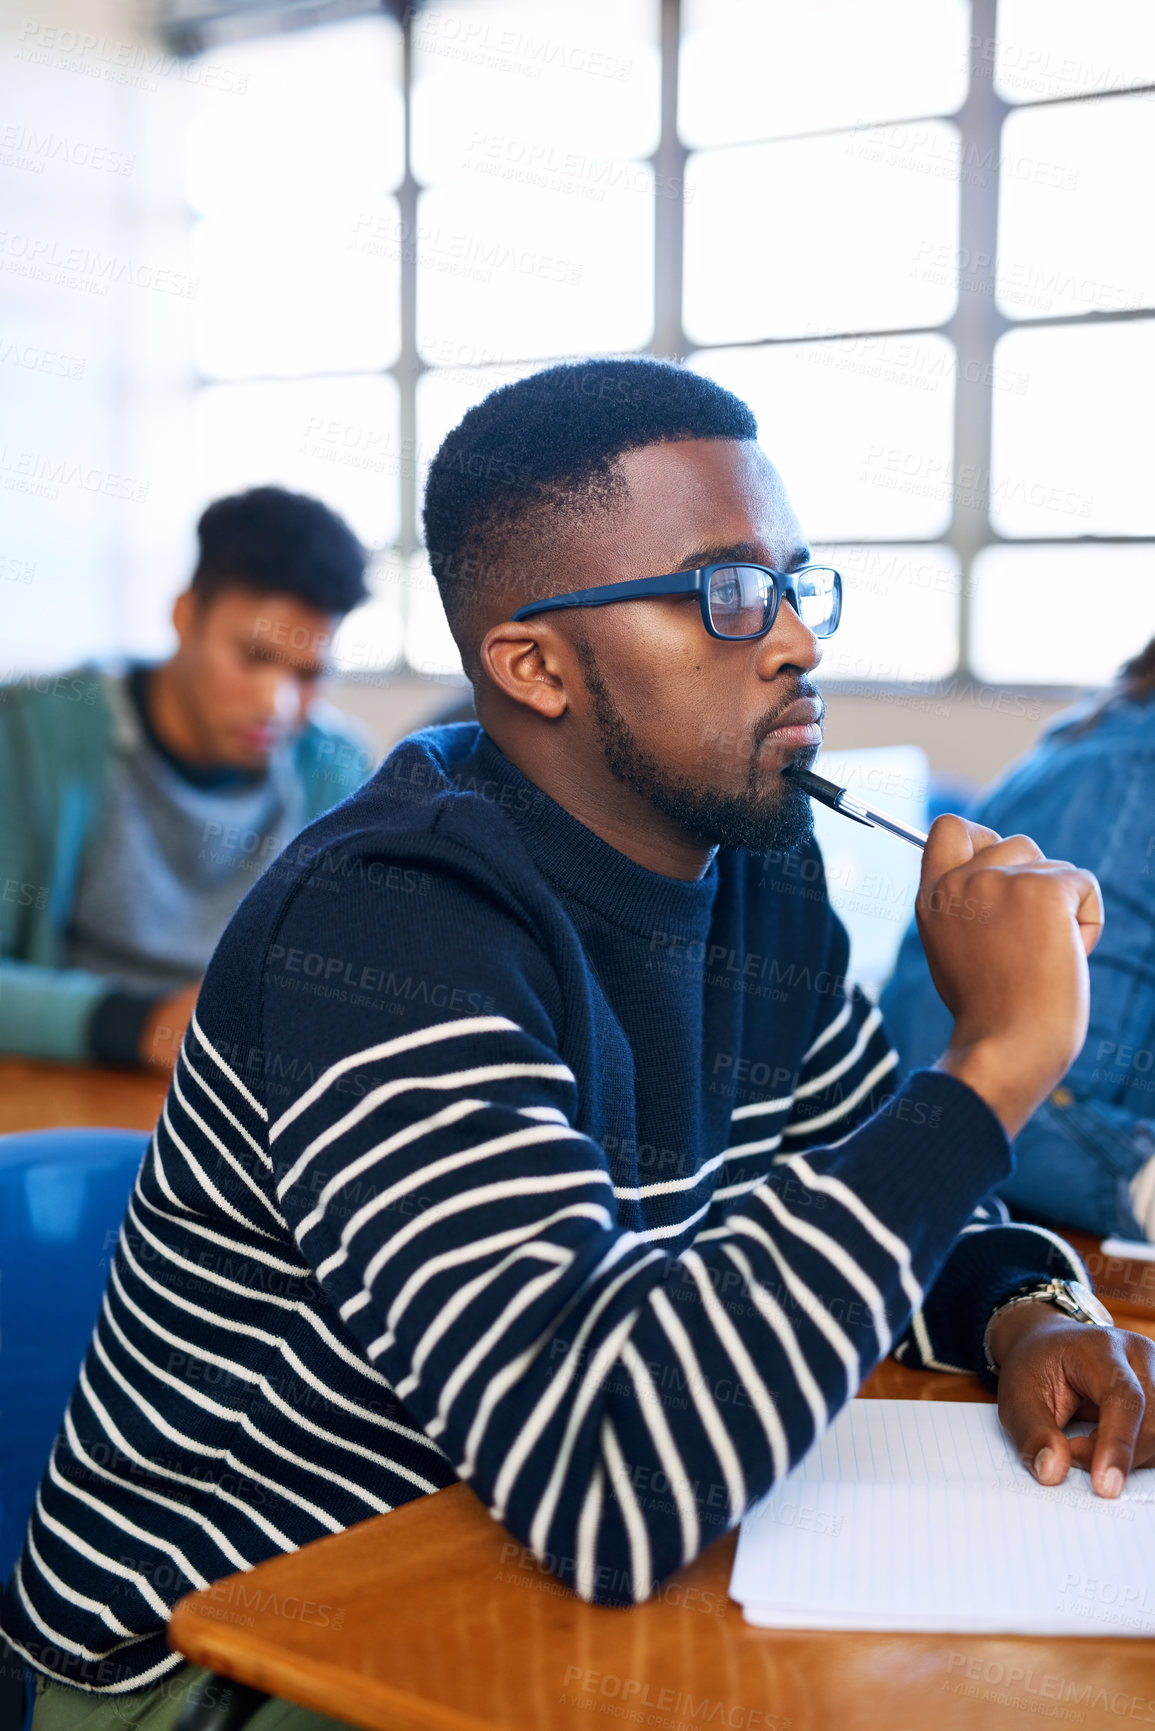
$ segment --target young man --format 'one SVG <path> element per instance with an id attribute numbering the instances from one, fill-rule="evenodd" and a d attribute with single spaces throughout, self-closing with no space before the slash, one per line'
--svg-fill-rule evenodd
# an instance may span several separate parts
<path id="1" fill-rule="evenodd" d="M 746 406 L 691 371 L 626 359 L 555 368 L 500 390 L 468 414 L 434 460 L 426 498 L 426 533 L 450 620 L 475 683 L 481 725 L 429 730 L 402 743 L 370 783 L 264 874 L 217 949 L 126 1220 L 103 1311 L 4 1606 L 3 1629 L 42 1673 L 43 1724 L 72 1687 L 113 1695 L 181 1686 L 163 1636 L 167 1609 L 184 1591 L 463 1477 L 504 1524 L 584 1597 L 632 1603 L 719 1534 L 801 1456 L 886 1352 L 935 1368 L 998 1366 L 1003 1422 L 1041 1484 L 1058 1484 L 1075 1458 L 1105 1497 L 1155 1451 L 1150 1342 L 1082 1319 L 1077 1257 L 1053 1234 L 1009 1225 L 982 1201 L 1009 1170 L 1008 1141 L 1064 1068 L 1084 1035 L 1087 964 L 1101 912 L 1093 878 L 954 818 L 941 819 L 925 854 L 922 926 L 955 1027 L 939 1063 L 890 1093 L 894 1059 L 877 1014 L 845 980 L 847 941 L 827 902 L 806 801 L 781 773 L 817 750 L 822 705 L 809 681 L 837 612 L 838 581 L 814 568 Z M 1097 1439 L 1069 1444 L 1061 1427 L 1076 1410 L 1100 1414 Z"/>
<path id="2" fill-rule="evenodd" d="M 303 826 L 360 785 L 372 764 L 364 741 L 313 696 L 340 616 L 364 599 L 364 552 L 344 522 L 317 500 L 268 486 L 209 505 L 198 523 L 199 560 L 190 585 L 173 606 L 178 647 L 168 662 L 115 677 L 87 670 L 57 678 L 31 678 L 0 689 L 0 1051 L 88 1062 L 138 1063 L 171 1068 L 208 959 L 232 912 L 270 858 Z"/>

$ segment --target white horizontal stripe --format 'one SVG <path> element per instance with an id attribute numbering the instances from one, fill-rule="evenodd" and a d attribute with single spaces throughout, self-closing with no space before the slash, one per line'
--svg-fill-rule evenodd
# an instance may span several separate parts
<path id="1" fill-rule="evenodd" d="M 703 1310 L 745 1389 L 751 1404 L 762 1426 L 771 1454 L 775 1478 L 783 1477 L 789 1469 L 789 1446 L 776 1404 L 750 1353 L 711 1284 L 709 1273 L 699 1253 L 691 1249 L 682 1258 L 697 1287 Z M 780 1331 L 776 1330 L 781 1344 L 785 1347 Z"/>
<path id="2" fill-rule="evenodd" d="M 497 1349 L 498 1344 L 518 1317 L 563 1277 L 567 1270 L 568 1263 L 551 1266 L 535 1278 L 524 1282 L 491 1325 L 477 1340 L 456 1366 L 443 1387 L 437 1405 L 436 1421 L 439 1435 L 446 1428 L 453 1405 L 465 1384 L 489 1354 Z"/>
<path id="3" fill-rule="evenodd" d="M 347 1261 L 349 1245 L 366 1224 L 400 1198 L 451 1173 L 514 1150 L 567 1140 L 583 1140 L 581 1133 L 567 1126 L 532 1125 L 457 1151 L 418 1168 L 382 1191 L 354 1213 L 341 1232 L 340 1247 L 317 1266 L 317 1277 L 322 1280 Z"/>
<path id="4" fill-rule="evenodd" d="M 889 1350 L 891 1339 L 882 1295 L 876 1284 L 852 1256 L 833 1238 L 790 1212 L 770 1185 L 765 1183 L 755 1194 L 778 1222 L 831 1263 L 864 1302 L 870 1314 L 882 1357 Z"/>
<path id="5" fill-rule="evenodd" d="M 296 1312 L 299 1308 L 298 1303 L 231 1280 L 200 1264 L 188 1260 L 172 1250 L 146 1228 L 130 1200 L 129 1213 L 137 1230 L 168 1262 L 194 1276 L 198 1282 L 206 1282 L 250 1300 L 265 1302 L 280 1308 Z M 140 1200 L 164 1218 L 163 1211 L 158 1210 L 141 1195 Z M 165 1297 L 171 1297 L 174 1303 L 179 1301 L 162 1287 Z"/>
<path id="6" fill-rule="evenodd" d="M 275 1141 L 292 1122 L 312 1105 L 336 1080 L 358 1064 L 375 1063 L 430 1044 L 472 1033 L 477 1035 L 498 1031 L 521 1032 L 517 1025 L 504 1016 L 462 1018 L 455 1022 L 434 1025 L 363 1049 L 348 1055 L 327 1068 L 272 1126 L 269 1133 L 270 1144 Z"/>
<path id="7" fill-rule="evenodd" d="M 782 1131 L 776 1135 L 756 1141 L 729 1146 L 724 1152 L 724 1156 L 727 1160 L 750 1157 L 757 1154 L 770 1151 L 778 1147 L 782 1140 Z"/>
<path id="8" fill-rule="evenodd" d="M 223 1102 L 196 1068 L 188 1060 L 182 1045 L 181 1058 L 185 1070 L 208 1097 L 216 1109 L 245 1140 L 266 1169 L 272 1171 L 272 1161 L 268 1152 Z"/>
<path id="9" fill-rule="evenodd" d="M 622 1360 L 634 1383 L 637 1398 L 676 1505 L 682 1530 L 682 1562 L 686 1563 L 696 1556 L 700 1545 L 700 1527 L 692 1484 L 676 1445 L 657 1390 L 644 1360 L 633 1342 L 627 1339 L 623 1345 Z"/>
<path id="10" fill-rule="evenodd" d="M 817 1436 L 829 1423 L 829 1412 L 824 1395 L 798 1343 L 796 1332 L 785 1310 L 757 1279 L 751 1265 L 742 1249 L 732 1243 L 725 1246 L 725 1252 L 741 1273 L 751 1299 L 784 1350 L 799 1388 L 810 1410 Z"/>
<path id="11" fill-rule="evenodd" d="M 582 1505 L 577 1528 L 574 1590 L 578 1596 L 588 1601 L 594 1597 L 596 1578 L 597 1537 L 600 1527 L 603 1498 L 604 1472 L 602 1465 L 598 1462 L 591 1477 Z"/>
<path id="12" fill-rule="evenodd" d="M 93 1342 L 97 1355 L 111 1378 L 134 1405 L 162 1435 L 186 1449 L 207 1459 L 223 1461 L 320 1519 L 325 1519 L 311 1504 L 275 1481 L 269 1480 L 234 1456 L 228 1448 L 210 1446 L 188 1436 L 164 1419 L 154 1406 L 114 1365 L 97 1333 Z M 117 1426 L 91 1384 L 86 1369 L 82 1365 L 79 1379 L 85 1395 L 107 1434 L 125 1454 L 154 1475 L 203 1490 L 207 1482 L 158 1463 L 134 1447 Z M 282 1550 L 294 1549 L 292 1541 L 253 1507 L 213 1483 L 212 1494 L 241 1512 Z M 250 1566 L 227 1537 L 201 1514 L 196 1521 L 212 1534 L 214 1542 L 236 1567 Z M 189 1510 L 180 1508 L 186 1519 L 193 1519 Z M 154 1493 L 156 1500 L 170 1502 L 158 1493 Z"/>
<path id="13" fill-rule="evenodd" d="M 811 1097 L 823 1091 L 847 1072 L 858 1060 L 881 1024 L 881 1014 L 876 1006 L 864 1020 L 853 1045 L 831 1068 L 822 1074 L 799 1084 L 795 1091 L 795 1100 Z"/>
<path id="14" fill-rule="evenodd" d="M 546 1196 L 560 1190 L 584 1188 L 595 1183 L 609 1184 L 608 1174 L 588 1168 L 570 1172 L 530 1174 L 523 1178 L 499 1180 L 444 1199 L 407 1224 L 377 1250 L 362 1273 L 362 1290 L 369 1295 L 375 1280 L 387 1263 L 419 1235 L 459 1214 L 516 1197 Z M 340 1310 L 343 1318 L 349 1306 L 343 1305 Z"/>
<path id="15" fill-rule="evenodd" d="M 277 1272 L 301 1279 L 311 1279 L 313 1270 L 301 1261 L 289 1262 L 269 1251 L 212 1228 L 195 1219 L 175 1219 L 141 1192 L 140 1199 L 150 1212 L 161 1219 L 241 1257 L 253 1260 Z M 251 1230 L 257 1230 L 241 1217 L 238 1222 Z"/>
<path id="16" fill-rule="evenodd" d="M 502 1521 L 515 1485 L 523 1467 L 567 1393 L 584 1356 L 585 1345 L 608 1306 L 625 1286 L 662 1258 L 662 1252 L 649 1251 L 620 1271 L 602 1287 L 587 1309 L 576 1331 L 570 1348 L 524 1421 L 506 1454 L 493 1490 L 492 1509 L 497 1519 Z M 487 1404 L 484 1396 L 467 1443 L 467 1456 L 472 1464 L 473 1441 Z M 527 1351 L 535 1355 L 557 1329 L 555 1323 Z"/>
<path id="17" fill-rule="evenodd" d="M 500 1279 L 521 1260 L 530 1259 L 549 1262 L 561 1267 L 572 1265 L 573 1254 L 569 1249 L 552 1243 L 531 1242 L 517 1247 L 496 1263 L 460 1287 L 441 1308 L 412 1351 L 410 1374 L 396 1384 L 397 1399 L 404 1400 L 418 1386 L 428 1356 L 462 1314 L 475 1303 L 488 1288 Z"/>
<path id="18" fill-rule="evenodd" d="M 787 1126 L 783 1134 L 787 1137 L 809 1135 L 847 1116 L 873 1088 L 881 1078 L 897 1066 L 898 1060 L 896 1051 L 890 1051 L 868 1074 L 843 1102 L 825 1113 Z"/>
<path id="19" fill-rule="evenodd" d="M 54 1455 L 49 1457 L 48 1470 L 49 1480 L 59 1491 L 92 1509 L 102 1522 L 116 1529 L 118 1536 L 126 1533 L 158 1548 L 177 1563 L 186 1577 L 198 1588 L 208 1585 L 208 1581 L 189 1561 L 180 1548 L 134 1522 L 121 1510 L 114 1512 L 90 1493 L 62 1477 L 56 1466 Z M 79 1533 L 49 1516 L 38 1494 L 38 1511 L 43 1521 L 62 1541 L 99 1566 L 131 1581 L 151 1608 L 167 1623 L 169 1608 L 144 1577 L 88 1544 Z M 111 1476 L 96 1468 L 96 1463 L 81 1451 L 78 1457 L 84 1460 L 89 1471 L 96 1470 L 101 1477 Z"/>
<path id="20" fill-rule="evenodd" d="M 461 1268 L 467 1263 L 534 1238 L 565 1219 L 589 1219 L 602 1230 L 608 1230 L 611 1223 L 608 1210 L 600 1204 L 584 1202 L 569 1205 L 531 1223 L 469 1242 L 424 1261 L 408 1278 L 399 1290 L 390 1307 L 386 1319 L 389 1331 L 372 1343 L 368 1350 L 371 1356 L 377 1357 L 393 1345 L 395 1331 L 404 1312 L 424 1285 L 439 1275 Z"/>
<path id="21" fill-rule="evenodd" d="M 551 1527 L 563 1484 L 569 1472 L 575 1446 L 587 1414 L 602 1391 L 611 1367 L 620 1356 L 621 1348 L 636 1323 L 639 1312 L 635 1309 L 620 1318 L 601 1341 L 571 1400 L 560 1444 L 557 1448 L 548 1480 L 540 1498 L 529 1529 L 530 1544 L 540 1554 L 546 1550 Z"/>
<path id="22" fill-rule="evenodd" d="M 716 1203 L 749 1193 L 765 1181 L 765 1174 L 741 1182 L 718 1188 L 714 1193 L 713 1202 Z"/>
<path id="23" fill-rule="evenodd" d="M 194 1008 L 191 1020 L 191 1026 L 201 1046 L 226 1077 L 233 1085 L 262 1122 L 267 1122 L 267 1111 L 232 1070 L 220 1055 L 204 1033 L 200 1025 Z"/>
<path id="24" fill-rule="evenodd" d="M 860 1355 L 849 1337 L 830 1314 L 821 1299 L 797 1273 L 768 1233 L 758 1223 L 746 1216 L 731 1216 L 728 1224 L 732 1232 L 753 1238 L 772 1259 L 784 1285 L 806 1317 L 819 1329 L 838 1355 L 847 1370 L 847 1399 L 854 1395 L 862 1380 L 862 1367 Z"/>
<path id="25" fill-rule="evenodd" d="M 519 1355 L 498 1371 L 482 1394 L 473 1423 L 466 1438 L 462 1459 L 456 1469 L 460 1478 L 470 1478 L 491 1417 L 499 1402 L 535 1361 L 551 1340 L 557 1338 L 581 1299 L 603 1281 L 607 1270 L 636 1248 L 636 1242 L 630 1234 L 624 1232 L 612 1241 L 608 1250 L 583 1284 L 536 1339 Z"/>
<path id="26" fill-rule="evenodd" d="M 856 1217 L 870 1235 L 894 1260 L 904 1292 L 915 1310 L 922 1305 L 924 1294 L 920 1283 L 914 1276 L 909 1245 L 874 1213 L 853 1188 L 835 1176 L 815 1172 L 803 1154 L 796 1154 L 786 1164 L 798 1175 L 806 1189 L 832 1197 Z"/>
<path id="27" fill-rule="evenodd" d="M 637 1230 L 637 1237 L 645 1242 L 652 1242 L 679 1236 L 710 1211 L 711 1201 L 707 1200 L 703 1205 L 682 1221 L 662 1226 Z"/>
<path id="28" fill-rule="evenodd" d="M 88 1662 L 99 1662 L 107 1656 L 105 1652 L 95 1650 L 74 1641 L 63 1633 L 44 1623 L 36 1611 L 24 1585 L 23 1570 L 18 1564 L 14 1576 L 19 1596 L 27 1613 L 42 1631 L 49 1634 L 54 1645 Z M 115 1652 L 134 1642 L 117 1641 L 109 1643 L 108 1652 Z"/>
<path id="29" fill-rule="evenodd" d="M 648 1597 L 654 1585 L 649 1537 L 624 1457 L 610 1418 L 606 1414 L 601 1425 L 601 1449 L 608 1471 L 609 1480 L 621 1509 L 630 1549 L 632 1590 L 635 1601 L 640 1602 Z"/>
<path id="30" fill-rule="evenodd" d="M 985 1223 L 969 1224 L 962 1229 L 960 1236 L 968 1235 L 974 1232 L 997 1230 L 1032 1233 L 1043 1238 L 1062 1252 L 1072 1273 L 1073 1278 L 1089 1286 L 1093 1283 L 1081 1259 L 1072 1247 L 1056 1233 L 1044 1227 L 1025 1222 L 1008 1220 Z"/>
<path id="31" fill-rule="evenodd" d="M 847 997 L 842 1008 L 815 1040 L 803 1055 L 802 1061 L 803 1065 L 810 1061 L 828 1042 L 840 1033 L 850 1017 L 853 1005 L 851 998 Z"/>
<path id="32" fill-rule="evenodd" d="M 794 1095 L 792 1094 L 781 1098 L 768 1101 L 754 1103 L 735 1108 L 731 1114 L 731 1122 L 737 1122 L 744 1119 L 790 1108 L 793 1104 Z"/>
<path id="33" fill-rule="evenodd" d="M 406 1092 L 439 1091 L 465 1087 L 484 1082 L 531 1078 L 574 1080 L 571 1073 L 565 1065 L 505 1063 L 478 1067 L 442 1075 L 402 1077 L 382 1085 L 365 1096 L 342 1118 L 331 1124 L 308 1145 L 278 1185 L 278 1195 L 283 1197 L 316 1155 L 332 1144 L 385 1103 Z"/>
<path id="34" fill-rule="evenodd" d="M 39 1550 L 34 1537 L 34 1523 L 30 1519 L 25 1538 L 25 1543 L 38 1571 L 58 1596 L 104 1621 L 113 1633 L 124 1638 L 116 1646 L 139 1643 L 142 1636 L 115 1617 L 108 1606 L 77 1591 L 51 1568 Z"/>
<path id="35" fill-rule="evenodd" d="M 254 1196 L 260 1202 L 283 1232 L 287 1232 L 287 1225 L 283 1217 L 263 1189 L 192 1106 L 180 1086 L 179 1065 L 172 1078 L 171 1090 L 188 1116 Z M 164 1110 L 166 1122 L 171 1130 L 167 1099 Z"/>
<path id="36" fill-rule="evenodd" d="M 737 1453 L 715 1404 L 709 1381 L 702 1369 L 692 1344 L 664 1289 L 657 1287 L 649 1295 L 650 1305 L 682 1364 L 687 1380 L 688 1391 L 719 1464 L 729 1492 L 731 1521 L 738 1521 L 746 1501 L 746 1482 Z"/>
<path id="37" fill-rule="evenodd" d="M 313 1210 L 305 1217 L 296 1231 L 298 1242 L 322 1219 L 332 1198 L 362 1175 L 367 1170 L 400 1147 L 406 1146 L 423 1136 L 455 1123 L 464 1117 L 484 1108 L 489 1103 L 469 1098 L 452 1102 L 430 1116 L 407 1124 L 393 1135 L 378 1143 L 340 1169 L 323 1187 Z"/>
<path id="38" fill-rule="evenodd" d="M 93 1685 L 70 1678 L 68 1686 L 92 1695 L 113 1695 L 141 1689 L 184 1663 L 182 1655 L 173 1652 L 164 1660 L 142 1672 L 134 1674 L 126 1680 L 113 1685 L 103 1686 L 98 1692 Z M 13 1648 L 36 1670 L 43 1671 L 43 1667 L 39 1659 L 34 1660 L 30 1651 L 11 1633 L 5 1636 Z M 33 1620 L 41 1634 L 53 1640 L 53 1630 L 32 1612 Z M 155 1637 L 151 1634 L 140 1637 L 133 1645 L 139 1645 Z"/>
<path id="39" fill-rule="evenodd" d="M 730 1151 L 725 1150 L 703 1163 L 694 1174 L 683 1178 L 666 1180 L 638 1186 L 614 1186 L 614 1196 L 620 1200 L 640 1200 L 649 1197 L 693 1189 L 720 1166 Z"/>
<path id="40" fill-rule="evenodd" d="M 137 1263 L 122 1229 L 118 1247 L 124 1256 L 133 1275 L 173 1306 L 208 1323 L 214 1327 L 250 1336 L 269 1345 L 276 1345 L 279 1337 L 252 1324 L 241 1323 L 223 1314 L 206 1309 L 166 1288 Z"/>

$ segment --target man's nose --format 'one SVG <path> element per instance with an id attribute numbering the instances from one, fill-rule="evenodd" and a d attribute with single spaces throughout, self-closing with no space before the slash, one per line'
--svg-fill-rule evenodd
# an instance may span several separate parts
<path id="1" fill-rule="evenodd" d="M 796 668 L 805 673 L 813 672 L 821 662 L 823 651 L 821 642 L 799 616 L 788 594 L 784 594 L 771 631 L 759 642 L 758 671 L 761 677 L 769 680 L 785 668 Z"/>

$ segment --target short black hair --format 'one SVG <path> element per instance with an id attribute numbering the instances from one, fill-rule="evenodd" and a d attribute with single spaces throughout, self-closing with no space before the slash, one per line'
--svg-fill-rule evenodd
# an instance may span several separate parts
<path id="1" fill-rule="evenodd" d="M 364 577 L 367 554 L 345 521 L 319 500 L 275 486 L 264 486 L 214 501 L 204 511 L 197 525 L 199 560 L 190 585 L 194 593 L 206 600 L 232 587 L 293 596 L 322 612 L 343 615 L 368 597 Z"/>
<path id="2" fill-rule="evenodd" d="M 704 438 L 754 440 L 757 422 L 747 404 L 711 380 L 680 365 L 642 357 L 585 360 L 556 365 L 495 390 L 472 408 L 442 443 L 431 464 L 424 496 L 425 541 L 448 620 L 468 671 L 473 657 L 472 627 L 479 599 L 496 585 L 515 594 L 525 589 L 523 601 L 573 586 L 551 576 L 533 553 L 544 550 L 550 526 L 584 508 L 612 505 L 624 492 L 614 461 L 626 452 L 654 444 Z"/>

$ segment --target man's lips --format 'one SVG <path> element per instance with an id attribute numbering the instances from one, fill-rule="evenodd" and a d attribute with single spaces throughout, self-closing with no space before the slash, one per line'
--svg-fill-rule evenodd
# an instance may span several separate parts
<path id="1" fill-rule="evenodd" d="M 764 740 L 786 750 L 821 746 L 823 738 L 821 722 L 824 711 L 822 703 L 817 698 L 800 698 L 788 706 L 783 712 L 774 728 L 765 734 Z"/>

